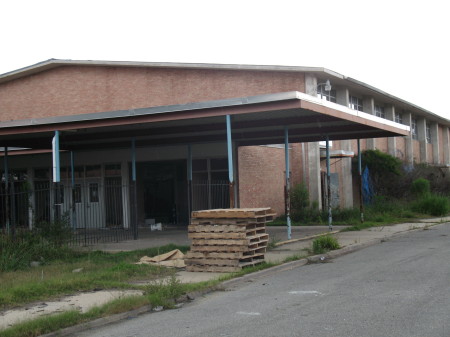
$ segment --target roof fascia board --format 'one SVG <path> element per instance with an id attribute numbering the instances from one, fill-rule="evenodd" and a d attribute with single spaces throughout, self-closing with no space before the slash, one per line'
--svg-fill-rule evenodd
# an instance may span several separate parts
<path id="1" fill-rule="evenodd" d="M 379 123 L 390 126 L 400 129 L 404 131 L 410 131 L 410 127 L 406 125 L 397 123 L 380 117 L 363 112 L 351 109 L 345 106 L 312 96 L 299 92 L 297 94 L 299 99 L 319 105 L 327 107 L 331 109 L 340 111 L 350 115 L 356 116 L 361 118 Z"/>

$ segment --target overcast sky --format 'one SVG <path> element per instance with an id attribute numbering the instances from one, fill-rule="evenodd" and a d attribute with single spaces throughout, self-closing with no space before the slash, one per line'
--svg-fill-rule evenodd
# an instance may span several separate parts
<path id="1" fill-rule="evenodd" d="M 107 60 L 284 65 L 324 67 L 357 79 L 450 119 L 450 109 L 447 104 L 450 88 L 448 84 L 450 72 L 448 64 L 450 57 L 450 6 L 447 1 L 387 0 L 370 1 L 356 0 L 263 1 L 236 0 L 218 1 L 89 0 L 30 0 L 2 0 L 0 4 L 0 74 L 33 64 L 51 58 L 83 60 Z"/>

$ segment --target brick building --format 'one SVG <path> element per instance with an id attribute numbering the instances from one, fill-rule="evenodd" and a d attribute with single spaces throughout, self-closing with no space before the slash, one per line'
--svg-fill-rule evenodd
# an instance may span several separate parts
<path id="1" fill-rule="evenodd" d="M 323 68 L 271 66 L 49 60 L 28 67 L 0 75 L 0 145 L 5 149 L 3 159 L 2 212 L 3 224 L 12 221 L 19 226 L 31 226 L 35 220 L 50 220 L 56 204 L 69 215 L 74 228 L 85 227 L 97 222 L 96 228 L 129 228 L 132 223 L 143 225 L 152 221 L 186 224 L 190 209 L 228 207 L 231 202 L 240 207 L 270 206 L 283 214 L 286 165 L 285 145 L 277 145 L 289 141 L 290 185 L 304 180 L 308 185 L 311 197 L 322 206 L 324 159 L 322 142 L 328 137 L 331 141 L 331 169 L 335 206 L 350 207 L 358 201 L 350 168 L 350 157 L 356 153 L 356 139 L 361 139 L 361 148 L 378 148 L 402 159 L 405 163 L 424 162 L 444 166 L 449 164 L 449 131 L 450 121 L 363 83 Z M 52 141 L 57 136 L 61 151 L 52 150 Z M 28 191 L 22 195 L 10 196 L 12 188 L 16 194 L 24 185 Z M 59 160 L 56 169 L 51 157 L 57 154 Z M 61 182 L 52 183 L 59 174 Z"/>

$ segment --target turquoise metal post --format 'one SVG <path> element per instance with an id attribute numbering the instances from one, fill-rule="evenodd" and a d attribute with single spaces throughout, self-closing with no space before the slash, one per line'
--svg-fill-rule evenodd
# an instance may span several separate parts
<path id="1" fill-rule="evenodd" d="M 9 214 L 10 216 L 9 207 L 9 177 L 8 156 L 8 147 L 4 147 L 4 164 L 5 184 L 5 196 L 6 194 L 5 201 L 6 224 L 6 231 L 9 236 L 10 233 L 10 219 Z"/>
<path id="2" fill-rule="evenodd" d="M 60 145 L 59 140 L 60 134 L 57 129 L 53 138 L 52 147 L 53 169 L 54 196 L 54 214 L 55 220 L 60 219 L 61 215 L 61 200 L 60 179 Z"/>
<path id="3" fill-rule="evenodd" d="M 131 151 L 132 151 L 131 155 L 132 164 L 131 162 L 133 188 L 134 204 L 134 213 L 133 236 L 134 240 L 137 240 L 138 236 L 138 222 L 137 201 L 137 191 L 136 170 L 136 143 L 135 138 L 132 138 L 132 146 Z"/>
<path id="4" fill-rule="evenodd" d="M 360 139 L 357 140 L 358 156 L 358 172 L 360 179 L 360 219 L 362 224 L 364 221 L 364 208 L 363 193 L 363 189 L 362 170 L 362 161 L 360 145 Z"/>
<path id="5" fill-rule="evenodd" d="M 135 182 L 136 182 L 136 151 L 135 138 L 133 138 L 132 141 L 132 181 Z"/>
<path id="6" fill-rule="evenodd" d="M 227 137 L 227 151 L 228 161 L 229 183 L 230 204 L 230 208 L 235 208 L 234 184 L 233 160 L 232 142 L 231 123 L 231 119 L 230 115 L 226 115 Z"/>
<path id="7" fill-rule="evenodd" d="M 290 206 L 290 173 L 289 150 L 289 142 L 288 127 L 286 126 L 284 130 L 285 134 L 285 176 L 286 180 L 285 191 L 285 206 L 287 226 L 287 233 L 288 239 L 291 239 L 291 229 Z"/>
<path id="8" fill-rule="evenodd" d="M 54 135 L 52 147 L 53 151 L 53 182 L 55 183 L 59 183 L 60 181 L 60 155 L 59 151 L 60 149 L 59 142 L 59 138 L 60 134 L 59 131 L 55 131 L 55 135 Z"/>
<path id="9" fill-rule="evenodd" d="M 192 170 L 192 148 L 191 144 L 188 144 L 187 167 L 187 182 L 188 202 L 188 217 L 189 225 L 191 220 L 193 200 L 192 199 L 192 175 L 193 177 Z"/>
<path id="10" fill-rule="evenodd" d="M 329 229 L 331 232 L 332 228 L 332 216 L 331 195 L 331 186 L 330 159 L 329 142 L 329 138 L 330 137 L 326 136 L 326 159 L 327 179 L 327 198 L 328 218 L 328 223 Z"/>

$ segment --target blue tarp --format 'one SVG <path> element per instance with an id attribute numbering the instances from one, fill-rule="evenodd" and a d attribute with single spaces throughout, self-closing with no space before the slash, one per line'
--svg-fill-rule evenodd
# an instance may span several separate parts
<path id="1" fill-rule="evenodd" d="M 374 195 L 374 191 L 372 182 L 370 176 L 369 170 L 367 166 L 363 171 L 362 178 L 362 184 L 363 200 L 364 204 L 368 204 L 372 203 Z"/>

